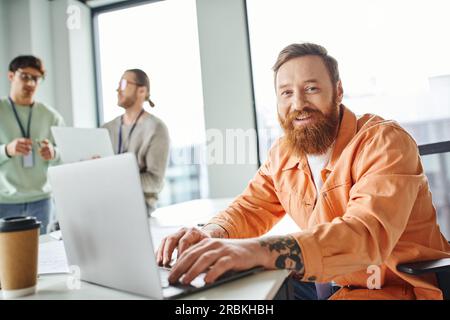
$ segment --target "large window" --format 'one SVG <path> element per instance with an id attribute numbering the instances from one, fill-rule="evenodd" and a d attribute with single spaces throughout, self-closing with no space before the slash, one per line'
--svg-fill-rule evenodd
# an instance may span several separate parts
<path id="1" fill-rule="evenodd" d="M 160 196 L 159 206 L 207 196 L 207 185 L 206 168 L 198 162 L 193 162 L 190 156 L 198 153 L 205 141 L 200 63 L 195 0 L 168 0 L 141 5 L 118 10 L 97 13 L 94 22 L 97 29 L 97 66 L 99 71 L 100 117 L 102 123 L 110 120 L 123 113 L 123 109 L 117 106 L 117 88 L 120 77 L 126 69 L 137 68 L 143 69 L 150 76 L 151 97 L 156 106 L 154 109 L 147 106 L 146 109 L 160 118 L 167 124 L 171 140 L 171 150 L 169 166 L 166 177 L 166 185 Z"/>
<path id="2" fill-rule="evenodd" d="M 372 113 L 400 122 L 413 136 L 419 144 L 450 140 L 450 43 L 448 39 L 450 2 L 446 0 L 417 1 L 413 0 L 345 0 L 341 1 L 325 0 L 312 1 L 296 0 L 247 0 L 251 52 L 261 155 L 261 159 L 265 159 L 268 148 L 275 137 L 280 133 L 276 115 L 276 102 L 271 68 L 280 50 L 290 43 L 308 41 L 324 45 L 338 61 L 345 94 L 343 103 L 357 114 Z"/>

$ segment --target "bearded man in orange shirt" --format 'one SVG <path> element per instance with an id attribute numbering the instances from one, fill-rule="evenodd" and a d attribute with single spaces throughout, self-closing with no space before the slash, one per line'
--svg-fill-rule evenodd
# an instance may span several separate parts
<path id="1" fill-rule="evenodd" d="M 169 281 L 189 283 L 201 273 L 206 271 L 205 282 L 213 282 L 227 270 L 243 270 L 257 266 L 293 270 L 296 299 L 442 299 L 442 293 L 437 286 L 434 274 L 417 277 L 399 273 L 396 268 L 400 263 L 446 258 L 450 257 L 450 246 L 440 232 L 428 184 L 414 139 L 395 122 L 370 114 L 358 117 L 342 104 L 343 90 L 336 60 L 321 46 L 311 43 L 291 44 L 281 51 L 273 68 L 279 120 L 285 134 L 275 142 L 269 151 L 267 159 L 243 192 L 227 209 L 217 215 L 202 228 L 185 228 L 163 239 L 156 256 L 160 265 L 168 265 L 174 251 L 178 249 L 178 259 L 171 272 Z M 299 231 L 288 235 L 257 238 L 271 229 L 287 212 L 299 227 Z M 369 269 L 374 267 L 379 269 L 379 285 L 376 289 L 368 288 Z"/>

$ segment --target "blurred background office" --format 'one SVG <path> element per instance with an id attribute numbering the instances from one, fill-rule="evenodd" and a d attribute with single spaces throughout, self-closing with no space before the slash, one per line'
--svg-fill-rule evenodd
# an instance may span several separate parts
<path id="1" fill-rule="evenodd" d="M 436 143 L 450 140 L 450 44 L 448 40 L 450 2 L 446 0 L 340 0 L 305 1 L 301 0 L 182 0 L 148 1 L 93 0 L 87 1 L 65 0 L 0 0 L 0 96 L 7 96 L 8 88 L 6 74 L 8 61 L 18 54 L 34 54 L 46 61 L 48 76 L 41 86 L 37 99 L 55 107 L 63 116 L 68 126 L 97 127 L 122 113 L 116 102 L 117 81 L 124 69 L 139 68 L 148 72 L 152 82 L 152 99 L 159 106 L 151 111 L 167 124 L 172 142 L 165 186 L 160 196 L 159 207 L 199 198 L 233 197 L 241 192 L 266 156 L 267 149 L 279 134 L 271 68 L 279 51 L 289 43 L 309 41 L 324 45 L 339 62 L 345 94 L 343 102 L 357 114 L 369 112 L 400 122 L 420 144 Z M 437 156 L 423 158 L 440 217 L 450 226 L 450 159 L 447 154 L 444 158 Z M 229 129 L 256 131 L 245 137 L 246 153 L 256 156 L 243 163 L 207 160 L 213 144 L 214 131 L 226 136 Z"/>

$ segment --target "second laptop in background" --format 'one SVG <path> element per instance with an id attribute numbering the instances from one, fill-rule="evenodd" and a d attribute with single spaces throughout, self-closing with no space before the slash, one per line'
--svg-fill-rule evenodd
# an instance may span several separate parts
<path id="1" fill-rule="evenodd" d="M 105 157 L 114 155 L 111 141 L 107 130 L 103 128 L 84 128 L 62 127 L 52 127 L 51 130 L 63 163 L 70 163 L 92 159 L 98 157 Z"/>

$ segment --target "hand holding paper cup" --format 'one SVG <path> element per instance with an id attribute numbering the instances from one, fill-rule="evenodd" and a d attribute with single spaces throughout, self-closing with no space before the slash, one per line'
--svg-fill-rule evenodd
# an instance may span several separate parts
<path id="1" fill-rule="evenodd" d="M 38 246 L 40 223 L 33 217 L 12 217 L 8 218 L 0 219 L 0 284 L 3 294 L 3 298 L 8 299 L 34 294 L 36 290 L 37 274 Z"/>

